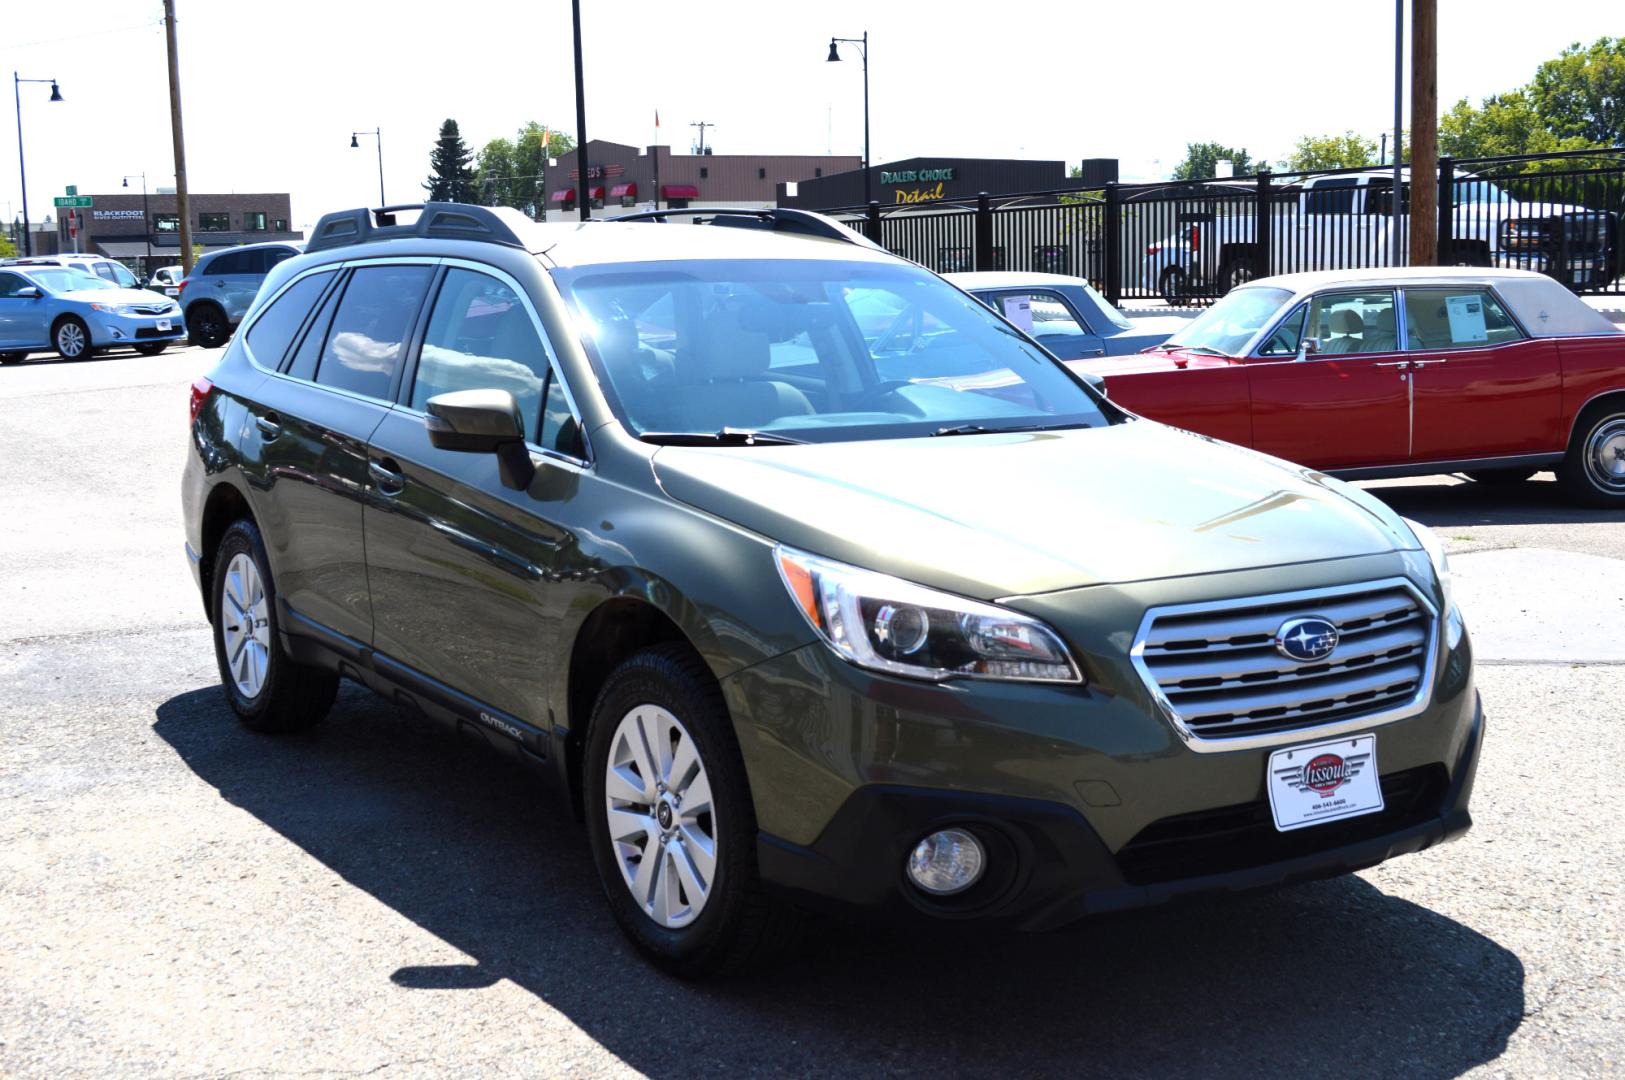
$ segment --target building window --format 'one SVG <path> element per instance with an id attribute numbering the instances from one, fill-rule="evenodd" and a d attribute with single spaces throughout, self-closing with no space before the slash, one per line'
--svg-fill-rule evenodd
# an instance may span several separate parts
<path id="1" fill-rule="evenodd" d="M 267 231 L 267 216 L 264 212 L 256 211 L 246 211 L 243 215 L 243 231 Z"/>
<path id="2" fill-rule="evenodd" d="M 667 208 L 674 210 L 686 209 L 689 204 L 689 200 L 685 198 L 671 198 L 667 200 Z"/>
<path id="3" fill-rule="evenodd" d="M 230 213 L 219 212 L 221 213 L 199 213 L 199 230 L 206 232 L 222 232 L 230 230 Z"/>
<path id="4" fill-rule="evenodd" d="M 708 167 L 700 167 L 699 174 L 701 179 L 708 179 Z"/>
<path id="5" fill-rule="evenodd" d="M 815 178 L 822 176 L 822 167 L 815 167 Z"/>
<path id="6" fill-rule="evenodd" d="M 287 219 L 275 219 L 274 228 L 274 232 L 283 233 L 289 231 Z"/>
<path id="7" fill-rule="evenodd" d="M 152 220 L 153 229 L 160 233 L 179 233 L 179 216 L 174 214 L 154 214 Z"/>
<path id="8" fill-rule="evenodd" d="M 759 167 L 757 171 L 758 175 L 758 179 L 766 179 L 767 172 L 765 167 Z"/>

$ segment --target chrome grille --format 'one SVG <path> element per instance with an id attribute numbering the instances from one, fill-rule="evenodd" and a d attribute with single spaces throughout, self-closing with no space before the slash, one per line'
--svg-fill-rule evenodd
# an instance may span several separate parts
<path id="1" fill-rule="evenodd" d="M 168 303 L 162 304 L 142 304 L 132 305 L 131 310 L 137 315 L 161 315 L 168 314 L 176 310 L 175 305 Z"/>
<path id="2" fill-rule="evenodd" d="M 1278 741 L 1277 734 L 1397 718 L 1385 714 L 1421 704 L 1432 670 L 1434 615 L 1402 578 L 1344 588 L 1157 609 L 1147 615 L 1134 649 L 1134 662 L 1182 733 L 1203 749 L 1225 749 Z M 1276 649 L 1276 634 L 1285 621 L 1301 617 L 1321 617 L 1338 627 L 1339 641 L 1334 651 L 1322 660 L 1305 663 L 1290 659 Z"/>

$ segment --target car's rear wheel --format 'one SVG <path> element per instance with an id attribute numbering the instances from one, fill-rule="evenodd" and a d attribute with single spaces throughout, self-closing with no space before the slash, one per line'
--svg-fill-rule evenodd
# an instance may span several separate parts
<path id="1" fill-rule="evenodd" d="M 153 356 L 161 354 L 168 347 L 168 343 L 141 343 L 134 346 L 136 352 L 141 355 L 148 356 Z"/>
<path id="2" fill-rule="evenodd" d="M 590 723 L 584 766 L 585 809 L 592 852 L 613 914 L 631 941 L 653 963 L 679 976 L 692 977 L 757 968 L 783 954 L 796 939 L 801 923 L 795 912 L 764 893 L 755 866 L 756 825 L 742 761 L 719 688 L 702 661 L 683 645 L 667 645 L 635 654 L 612 673 L 598 698 Z"/>
<path id="3" fill-rule="evenodd" d="M 1587 410 L 1576 424 L 1569 448 L 1559 472 L 1559 477 L 1569 497 L 1588 505 L 1611 508 L 1625 507 L 1625 401 L 1615 401 Z"/>
<path id="4" fill-rule="evenodd" d="M 1187 294 L 1187 276 L 1181 268 L 1169 266 L 1162 271 L 1158 279 L 1158 292 L 1164 302 L 1171 306 L 1181 306 L 1190 302 Z"/>
<path id="5" fill-rule="evenodd" d="M 224 344 L 229 337 L 230 329 L 224 313 L 218 306 L 211 302 L 199 302 L 186 312 L 186 321 L 192 343 L 204 348 L 217 348 Z"/>
<path id="6" fill-rule="evenodd" d="M 1525 482 L 1534 476 L 1539 470 L 1532 468 L 1500 468 L 1467 471 L 1464 475 L 1477 483 L 1492 485 L 1513 485 Z"/>
<path id="7" fill-rule="evenodd" d="M 280 649 L 274 587 L 260 532 L 252 521 L 243 519 L 229 526 L 216 550 L 211 598 L 214 643 L 223 688 L 231 707 L 245 727 L 262 732 L 281 732 L 307 728 L 319 722 L 330 709 L 337 691 L 338 676 L 324 670 L 296 663 Z"/>
<path id="8" fill-rule="evenodd" d="M 52 338 L 54 347 L 61 358 L 67 360 L 78 360 L 91 354 L 90 335 L 85 323 L 75 316 L 66 316 L 58 321 L 53 329 Z"/>
<path id="9" fill-rule="evenodd" d="M 1219 273 L 1219 295 L 1226 295 L 1232 290 L 1253 280 L 1256 276 L 1256 272 L 1251 262 L 1244 258 L 1233 258 L 1225 263 Z"/>

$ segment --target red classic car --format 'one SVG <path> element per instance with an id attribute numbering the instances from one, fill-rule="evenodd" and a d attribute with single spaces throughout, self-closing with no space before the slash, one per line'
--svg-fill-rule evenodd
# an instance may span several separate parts
<path id="1" fill-rule="evenodd" d="M 1147 417 L 1297 462 L 1347 479 L 1461 472 L 1481 481 L 1518 480 L 1553 467 L 1571 496 L 1590 505 L 1625 508 L 1625 334 L 1551 278 L 1527 271 L 1468 268 L 1393 268 L 1305 273 L 1260 279 L 1233 291 L 1161 345 L 1134 356 L 1072 362 L 1073 369 L 1104 377 L 1112 400 Z"/>

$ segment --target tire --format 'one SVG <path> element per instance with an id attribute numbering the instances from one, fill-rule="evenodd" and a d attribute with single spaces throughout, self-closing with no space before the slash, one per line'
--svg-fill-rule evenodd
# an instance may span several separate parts
<path id="1" fill-rule="evenodd" d="M 321 669 L 297 664 L 281 650 L 273 584 L 261 534 L 253 522 L 244 518 L 229 526 L 216 550 L 210 604 L 213 637 L 222 686 L 229 705 L 245 727 L 258 732 L 286 732 L 310 728 L 329 712 L 337 692 L 338 676 Z M 252 616 L 253 628 L 244 634 L 242 615 Z"/>
<path id="2" fill-rule="evenodd" d="M 1465 475 L 1474 482 L 1487 485 L 1508 486 L 1522 483 L 1533 477 L 1540 470 L 1533 468 L 1515 468 L 1504 468 L 1466 471 Z"/>
<path id="3" fill-rule="evenodd" d="M 635 947 L 653 964 L 677 976 L 690 978 L 760 969 L 785 955 L 799 938 L 800 914 L 765 893 L 756 870 L 757 830 L 744 767 L 721 692 L 708 669 L 685 644 L 659 646 L 633 655 L 610 675 L 595 705 L 586 739 L 584 796 L 589 841 L 612 914 Z M 649 745 L 672 747 L 667 763 L 647 762 Z M 692 800 L 708 790 L 704 811 Z M 642 870 L 650 857 L 657 858 L 652 871 Z"/>
<path id="4" fill-rule="evenodd" d="M 1586 410 L 1577 422 L 1564 460 L 1558 471 L 1559 479 L 1570 498 L 1585 505 L 1616 509 L 1625 508 L 1625 400 L 1616 399 Z"/>
<path id="5" fill-rule="evenodd" d="M 0 365 L 13 365 L 22 362 L 27 354 L 19 352 L 8 352 L 6 353 L 0 353 Z"/>
<path id="6" fill-rule="evenodd" d="M 64 360 L 77 360 L 89 358 L 93 352 L 89 331 L 82 319 L 69 315 L 59 320 L 52 329 L 52 343 L 60 358 Z"/>
<path id="7" fill-rule="evenodd" d="M 155 356 L 164 352 L 168 348 L 168 343 L 141 343 L 134 346 L 135 351 L 139 354 L 145 356 Z"/>
<path id="8" fill-rule="evenodd" d="M 1239 257 L 1230 259 L 1221 267 L 1218 282 L 1218 291 L 1221 296 L 1226 295 L 1235 288 L 1253 280 L 1257 275 L 1251 260 Z"/>
<path id="9" fill-rule="evenodd" d="M 205 301 L 196 304 L 186 312 L 185 319 L 191 343 L 204 348 L 217 348 L 225 344 L 230 335 L 230 328 L 223 311 L 214 303 Z"/>
<path id="10" fill-rule="evenodd" d="M 1181 268 L 1171 265 L 1162 271 L 1158 279 L 1158 293 L 1168 306 L 1184 306 L 1190 304 L 1190 298 L 1186 295 L 1188 290 L 1187 276 Z"/>

